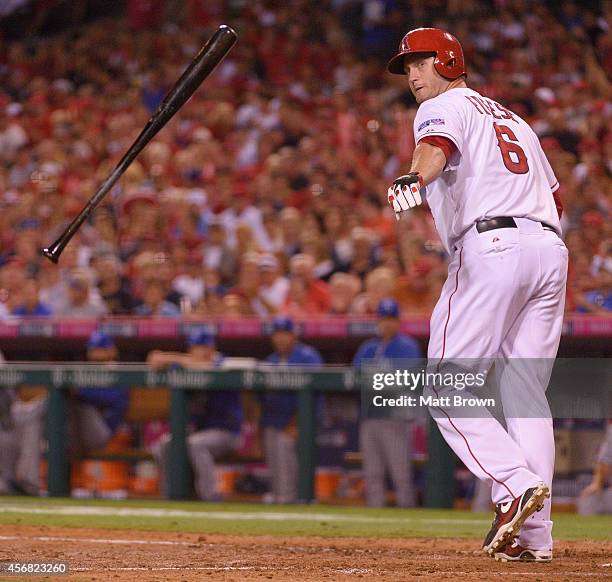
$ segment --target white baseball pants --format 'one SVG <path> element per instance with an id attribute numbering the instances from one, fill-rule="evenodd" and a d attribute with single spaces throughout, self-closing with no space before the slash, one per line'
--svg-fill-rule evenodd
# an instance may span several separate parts
<path id="1" fill-rule="evenodd" d="M 239 436 L 228 430 L 212 428 L 197 431 L 187 436 L 187 449 L 189 458 L 194 475 L 194 485 L 197 497 L 205 501 L 216 500 L 217 494 L 215 467 L 215 459 L 236 451 L 239 446 Z M 171 434 L 165 434 L 154 446 L 152 452 L 158 464 L 160 476 L 160 492 L 165 498 L 168 494 L 168 475 L 170 454 Z"/>
<path id="2" fill-rule="evenodd" d="M 385 478 L 388 473 L 391 478 L 396 496 L 396 506 L 401 507 L 413 507 L 415 503 L 412 468 L 412 447 L 411 424 L 408 420 L 384 418 L 366 418 L 361 421 L 360 428 L 360 446 L 363 457 L 363 470 L 366 489 L 366 500 L 369 507 L 384 507 L 386 503 L 386 485 Z"/>
<path id="3" fill-rule="evenodd" d="M 297 444 L 296 437 L 285 430 L 269 426 L 264 428 L 264 445 L 266 461 L 270 472 L 270 486 L 274 503 L 295 503 L 298 496 L 298 480 L 299 462 L 296 448 Z"/>
<path id="4" fill-rule="evenodd" d="M 448 360 L 501 358 L 554 359 L 557 353 L 562 327 L 568 259 L 568 252 L 563 242 L 554 232 L 544 229 L 540 223 L 526 219 L 516 218 L 518 228 L 504 228 L 478 233 L 474 225 L 456 246 L 449 266 L 448 277 L 432 315 L 428 359 L 429 366 Z M 515 418 L 506 418 L 507 431 L 494 417 L 464 418 L 453 415 L 452 410 L 439 408 L 433 415 L 446 441 L 474 475 L 492 485 L 492 499 L 495 504 L 513 500 L 540 480 L 551 486 L 554 467 L 554 442 L 552 420 L 549 415 L 519 415 Z M 530 549 L 552 549 L 552 523 L 550 519 L 550 499 L 543 509 L 528 519 L 521 531 L 519 542 Z M 543 399 L 549 377 L 535 374 L 531 379 L 536 385 L 526 387 L 535 396 L 534 401 Z M 500 386 L 505 399 L 512 399 L 513 385 Z"/>

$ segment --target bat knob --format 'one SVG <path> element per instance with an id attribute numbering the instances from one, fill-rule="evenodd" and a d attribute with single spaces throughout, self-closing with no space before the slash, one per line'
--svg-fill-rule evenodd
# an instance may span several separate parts
<path id="1" fill-rule="evenodd" d="M 55 264 L 57 264 L 59 259 L 59 253 L 57 252 L 57 248 L 53 249 L 54 248 L 45 248 L 40 251 L 41 255 L 47 258 Z"/>

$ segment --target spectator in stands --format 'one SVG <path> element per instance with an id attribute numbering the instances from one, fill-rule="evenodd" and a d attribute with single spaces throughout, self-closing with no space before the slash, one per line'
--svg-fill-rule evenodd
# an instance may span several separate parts
<path id="1" fill-rule="evenodd" d="M 14 254 L 12 259 L 20 264 L 24 265 L 26 273 L 32 275 L 36 273 L 39 255 L 37 242 L 38 238 L 36 230 L 39 226 L 38 222 L 34 219 L 29 219 L 22 222 L 16 235 L 14 246 Z"/>
<path id="2" fill-rule="evenodd" d="M 282 310 L 283 313 L 291 317 L 297 317 L 304 318 L 310 316 L 319 315 L 324 313 L 319 306 L 308 293 L 308 286 L 304 278 L 297 276 L 293 276 L 290 280 L 290 286 Z"/>
<path id="3" fill-rule="evenodd" d="M 297 437 L 297 396 L 294 390 L 289 392 L 274 390 L 264 392 L 261 398 L 262 410 L 261 422 L 264 433 L 264 444 L 266 460 L 270 473 L 270 491 L 269 501 L 273 503 L 293 503 L 297 501 L 297 488 L 298 462 L 296 449 Z M 317 350 L 298 341 L 294 320 L 287 317 L 279 316 L 273 320 L 271 338 L 274 351 L 266 358 L 265 363 L 276 366 L 323 366 L 322 358 Z"/>
<path id="4" fill-rule="evenodd" d="M 188 301 L 190 307 L 196 305 L 202 300 L 205 291 L 204 272 L 202 257 L 201 253 L 195 250 L 188 253 L 186 258 L 185 265 L 181 272 L 174 278 L 172 288 Z"/>
<path id="5" fill-rule="evenodd" d="M 391 476 L 396 496 L 396 504 L 400 507 L 412 507 L 415 501 L 411 462 L 412 456 L 411 424 L 405 417 L 393 415 L 393 411 L 386 410 L 384 417 L 374 416 L 362 418 L 360 430 L 360 446 L 363 458 L 364 477 L 366 488 L 366 499 L 369 506 L 382 507 L 386 504 L 386 493 L 385 480 L 387 475 Z M 400 333 L 400 306 L 394 299 L 388 298 L 380 302 L 378 309 L 378 337 L 367 341 L 361 345 L 353 360 L 353 365 L 375 373 L 388 370 L 405 369 L 418 363 L 413 360 L 421 358 L 421 351 L 417 342 L 412 338 Z"/>
<path id="6" fill-rule="evenodd" d="M 303 254 L 310 255 L 314 260 L 313 274 L 316 278 L 327 282 L 334 271 L 335 266 L 330 256 L 328 246 L 324 238 L 319 231 L 317 227 L 312 227 L 303 232 L 301 239 L 301 247 Z"/>
<path id="7" fill-rule="evenodd" d="M 23 110 L 23 106 L 19 103 L 15 102 L 7 105 L 3 116 L 0 116 L 0 149 L 7 155 L 15 153 L 21 148 L 26 145 L 28 141 L 28 137 L 21 121 L 19 121 L 19 116 Z"/>
<path id="8" fill-rule="evenodd" d="M 92 216 L 92 224 L 94 231 L 93 237 L 96 244 L 96 248 L 102 247 L 107 252 L 100 252 L 101 257 L 109 253 L 118 254 L 117 222 L 112 209 L 107 206 L 103 206 L 96 209 L 96 211 Z"/>
<path id="9" fill-rule="evenodd" d="M 123 421 L 127 408 L 129 397 L 128 390 L 117 388 L 100 388 L 82 387 L 71 390 L 68 411 L 68 451 L 72 454 L 104 447 L 111 439 Z M 13 407 L 13 416 L 20 445 L 20 450 L 16 468 L 16 485 L 23 493 L 38 495 L 40 479 L 40 464 L 42 456 L 41 442 L 45 429 L 47 409 L 47 396 L 26 402 L 16 401 Z M 112 363 L 118 359 L 118 353 L 111 336 L 102 332 L 94 332 L 89 338 L 87 344 L 87 359 L 100 365 Z"/>
<path id="10" fill-rule="evenodd" d="M 150 279 L 144 283 L 143 297 L 141 303 L 133 309 L 134 315 L 158 317 L 176 317 L 180 315 L 180 309 L 173 303 L 165 299 L 166 294 L 165 285 L 158 279 Z"/>
<path id="11" fill-rule="evenodd" d="M 253 205 L 251 198 L 244 185 L 240 183 L 226 202 L 228 203 L 228 208 L 219 215 L 219 219 L 225 230 L 230 248 L 235 248 L 237 243 L 237 228 L 241 224 L 249 226 L 255 243 L 262 248 L 266 248 L 270 245 L 264 228 L 260 209 Z"/>
<path id="12" fill-rule="evenodd" d="M 12 309 L 12 314 L 18 316 L 26 316 L 43 317 L 52 315 L 52 311 L 50 307 L 39 300 L 39 291 L 37 279 L 31 278 L 26 279 L 21 290 L 19 305 Z"/>
<path id="13" fill-rule="evenodd" d="M 159 200 L 146 188 L 127 194 L 121 204 L 119 232 L 120 243 L 123 257 L 128 258 L 142 251 L 148 250 L 155 241 L 164 240 L 163 227 L 164 221 L 160 211 Z"/>
<path id="14" fill-rule="evenodd" d="M 175 278 L 177 270 L 185 266 L 181 264 L 175 264 L 171 259 L 170 255 L 166 253 L 157 253 L 154 258 L 155 270 L 154 274 L 151 278 L 159 281 L 162 285 L 165 300 L 180 308 L 183 301 L 183 296 L 178 290 L 173 287 L 173 282 Z"/>
<path id="15" fill-rule="evenodd" d="M 242 418 L 241 393 L 235 390 L 212 390 L 210 391 L 197 391 L 192 395 L 190 405 L 190 433 L 187 439 L 189 459 L 194 472 L 196 492 L 199 498 L 205 501 L 213 501 L 221 499 L 216 489 L 215 470 L 215 461 L 226 455 L 237 451 L 239 447 Z M 217 368 L 222 365 L 223 355 L 216 350 L 214 332 L 207 328 L 196 328 L 188 336 L 188 352 L 165 352 L 157 350 L 151 352 L 146 360 L 153 369 L 181 369 L 204 370 Z M 171 440 L 170 435 L 165 435 L 156 444 L 154 454 L 160 467 L 162 492 L 167 493 L 167 476 L 171 467 L 169 459 Z"/>
<path id="16" fill-rule="evenodd" d="M 240 319 L 245 316 L 252 316 L 253 313 L 250 307 L 250 304 L 244 295 L 233 292 L 229 292 L 223 296 L 221 300 L 221 305 L 217 315 L 223 315 L 226 319 Z"/>
<path id="17" fill-rule="evenodd" d="M 583 245 L 576 245 L 575 249 L 574 260 L 572 264 L 571 275 L 573 283 L 571 290 L 576 312 L 602 314 L 612 311 L 612 244 L 609 239 L 602 239 L 597 247 L 597 252 L 592 258 L 585 252 Z"/>
<path id="18" fill-rule="evenodd" d="M 237 285 L 230 290 L 229 294 L 240 297 L 241 311 L 246 314 L 257 314 L 261 306 L 259 302 L 260 283 L 259 272 L 257 265 L 258 257 L 258 253 L 248 252 L 242 256 L 240 262 L 240 268 Z M 260 316 L 263 313 L 259 312 Z"/>
<path id="19" fill-rule="evenodd" d="M 350 264 L 352 253 L 352 245 L 347 223 L 343 218 L 342 214 L 338 208 L 332 207 L 327 210 L 324 220 L 326 239 L 331 251 L 330 255 L 334 263 L 334 271 L 347 271 Z"/>
<path id="20" fill-rule="evenodd" d="M 351 259 L 347 271 L 352 274 L 358 277 L 365 282 L 368 273 L 374 269 L 379 263 L 376 251 L 376 243 L 370 230 L 360 227 L 354 227 L 351 232 L 351 238 L 352 250 Z"/>
<path id="21" fill-rule="evenodd" d="M 26 273 L 22 266 L 13 261 L 2 268 L 0 272 L 0 288 L 2 292 L 4 304 L 8 313 L 11 313 L 14 309 L 18 307 L 21 302 L 21 289 L 24 287 L 27 277 Z"/>
<path id="22" fill-rule="evenodd" d="M 165 29 L 156 46 L 149 46 L 149 25 L 129 28 L 134 18 L 87 22 L 78 43 L 78 59 L 65 56 L 74 53 L 73 32 L 64 29 L 51 37 L 10 30 L 1 60 L 0 117 L 0 265 L 16 260 L 24 275 L 39 279 L 42 301 L 55 309 L 69 293 L 63 270 L 86 267 L 89 254 L 108 244 L 121 260 L 135 297 L 142 296 L 142 285 L 131 261 L 141 254 L 172 254 L 171 266 L 183 273 L 178 243 L 193 251 L 207 238 L 203 248 L 205 267 L 220 270 L 222 286 L 235 286 L 238 257 L 228 252 L 224 225 L 232 246 L 239 223 L 244 247 L 274 253 L 280 261 L 279 276 L 288 276 L 287 261 L 295 254 L 306 253 L 315 257 L 314 276 L 326 280 L 336 271 L 351 272 L 364 280 L 378 266 L 392 267 L 397 251 L 408 274 L 422 254 L 417 245 L 404 244 L 407 237 L 431 244 L 433 227 L 429 212 L 413 211 L 401 231 L 396 231 L 392 214 L 381 201 L 387 181 L 412 154 L 414 147 L 408 130 L 416 110 L 413 99 L 372 58 L 366 62 L 347 46 L 394 44 L 398 2 L 373 0 L 368 2 L 288 3 L 281 9 L 246 9 L 235 15 L 245 35 L 261 39 L 256 48 L 230 53 L 206 93 L 195 94 L 182 110 L 180 122 L 172 123 L 129 169 L 106 202 L 63 254 L 58 281 L 42 267 L 35 249 L 44 244 L 40 237 L 70 219 L 120 158 L 185 60 L 180 40 L 218 22 L 229 4 L 223 2 L 213 9 L 198 0 L 198 17 Z M 491 2 L 475 0 L 450 10 L 457 34 L 469 56 L 471 84 L 529 119 L 547 151 L 565 197 L 564 231 L 575 229 L 587 242 L 584 262 L 591 263 L 601 240 L 608 237 L 612 134 L 609 128 L 610 10 L 582 12 L 578 18 L 548 3 L 535 9 L 491 11 Z M 413 17 L 424 22 L 433 18 L 433 7 L 412 6 Z M 148 16 L 156 2 L 133 0 Z M 356 227 L 369 229 L 376 240 L 368 243 Z M 579 308 L 570 287 L 567 304 L 570 311 Z M 576 289 L 577 299 L 600 288 Z M 579 302 L 588 311 L 601 300 Z M 114 47 L 100 60 L 99 46 Z M 16 306 L 10 296 L 5 303 L 9 311 Z M 165 298 L 179 306 L 180 295 Z M 164 10 L 154 11 L 156 26 Z M 208 227 L 211 218 L 223 224 Z"/>
<path id="23" fill-rule="evenodd" d="M 240 223 L 236 226 L 235 233 L 236 244 L 235 249 L 236 255 L 239 259 L 246 254 L 258 253 L 261 249 L 254 238 L 252 228 L 247 223 Z"/>
<path id="24" fill-rule="evenodd" d="M 392 296 L 396 287 L 396 277 L 393 271 L 387 267 L 379 267 L 367 274 L 365 282 L 365 291 L 356 297 L 352 310 L 354 313 L 363 314 L 376 314 L 380 303 L 383 299 Z"/>
<path id="25" fill-rule="evenodd" d="M 595 280 L 597 281 L 596 288 L 581 293 L 577 293 L 576 299 L 577 307 L 576 311 L 584 313 L 605 314 L 612 311 L 612 272 L 605 270 Z"/>
<path id="26" fill-rule="evenodd" d="M 436 295 L 439 291 L 435 277 L 437 263 L 435 259 L 431 257 L 422 257 L 413 261 L 406 275 L 400 277 L 396 286 L 396 297 L 404 312 L 412 314 L 426 315 L 430 314 L 437 300 Z"/>
<path id="27" fill-rule="evenodd" d="M 361 282 L 356 276 L 345 273 L 337 272 L 331 278 L 329 284 L 331 297 L 329 313 L 335 315 L 349 315 L 356 297 L 361 287 Z"/>
<path id="28" fill-rule="evenodd" d="M 235 284 L 238 269 L 237 258 L 235 253 L 227 242 L 224 227 L 219 219 L 213 219 L 208 226 L 208 233 L 206 242 L 203 253 L 203 260 L 205 268 L 214 270 L 218 272 L 220 276 L 220 283 L 227 287 Z"/>
<path id="29" fill-rule="evenodd" d="M 91 288 L 91 284 L 89 274 L 83 270 L 75 269 L 70 274 L 67 281 L 67 292 L 55 309 L 54 313 L 59 316 L 68 317 L 79 317 L 83 318 L 92 317 L 98 317 L 106 314 L 108 310 L 96 290 Z"/>
<path id="30" fill-rule="evenodd" d="M 132 293 L 131 283 L 126 277 L 122 276 L 122 264 L 113 252 L 104 252 L 92 257 L 91 264 L 96 276 L 98 291 L 102 299 L 108 308 L 110 314 L 115 315 L 124 315 L 131 314 L 135 307 L 137 302 Z"/>
<path id="31" fill-rule="evenodd" d="M 577 508 L 577 512 L 582 515 L 601 514 L 612 514 L 612 420 L 607 425 L 606 433 L 600 447 L 591 483 L 581 492 L 576 502 Z"/>
<path id="32" fill-rule="evenodd" d="M 289 288 L 289 280 L 284 276 L 279 273 L 279 263 L 275 256 L 271 254 L 264 254 L 259 256 L 257 262 L 260 284 L 258 298 L 259 307 L 256 312 L 262 315 L 266 314 L 273 315 L 279 312 L 285 301 Z"/>
<path id="33" fill-rule="evenodd" d="M 274 253 L 278 255 L 281 251 L 283 238 L 282 233 L 281 226 L 279 222 L 279 217 L 274 209 L 268 207 L 264 209 L 262 219 L 266 234 L 267 237 L 270 242 L 269 248 L 263 248 L 267 252 Z M 262 173 L 261 176 L 266 177 Z"/>
<path id="34" fill-rule="evenodd" d="M 380 241 L 380 245 L 387 248 L 391 247 L 394 248 L 395 238 L 395 226 L 392 218 L 381 211 L 380 198 L 373 194 L 369 194 L 360 201 L 360 222 L 365 228 L 371 232 L 374 238 Z"/>
<path id="35" fill-rule="evenodd" d="M 302 228 L 300 211 L 296 208 L 292 207 L 287 207 L 282 210 L 280 214 L 281 241 L 281 247 L 277 250 L 281 252 L 287 257 L 292 257 L 301 251 L 300 242 L 301 228 Z"/>
<path id="36" fill-rule="evenodd" d="M 291 287 L 287 296 L 287 301 L 295 300 L 295 302 L 301 306 L 307 306 L 307 310 L 313 313 L 325 313 L 329 310 L 330 302 L 330 296 L 329 285 L 323 281 L 315 277 L 313 272 L 314 266 L 314 258 L 310 255 L 300 253 L 292 257 L 290 261 L 290 281 Z"/>

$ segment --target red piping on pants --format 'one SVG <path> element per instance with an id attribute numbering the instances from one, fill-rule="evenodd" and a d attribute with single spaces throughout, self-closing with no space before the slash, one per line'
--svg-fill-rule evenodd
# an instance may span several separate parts
<path id="1" fill-rule="evenodd" d="M 484 468 L 473 452 L 466 437 L 453 422 L 447 412 L 439 407 L 435 407 L 443 412 L 448 419 L 451 425 L 455 430 L 463 439 L 471 455 L 482 471 L 494 481 L 506 489 L 514 500 L 516 497 L 505 483 L 500 481 L 487 471 Z M 451 313 L 451 302 L 458 289 L 459 283 L 459 275 L 462 265 L 462 253 L 463 249 L 461 248 L 459 256 L 459 265 L 456 274 L 456 281 L 454 290 L 449 297 L 448 306 L 448 313 L 443 334 L 443 346 L 441 358 L 437 365 L 437 371 L 438 371 L 445 354 L 446 342 L 446 335 Z M 433 388 L 438 398 L 438 391 L 434 388 Z"/>

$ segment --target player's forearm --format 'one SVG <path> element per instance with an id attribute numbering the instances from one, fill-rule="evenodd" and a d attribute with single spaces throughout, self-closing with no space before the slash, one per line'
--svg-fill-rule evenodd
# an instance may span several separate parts
<path id="1" fill-rule="evenodd" d="M 150 365 L 157 366 L 166 366 L 174 364 L 185 365 L 190 362 L 190 357 L 188 354 L 181 352 L 169 352 L 155 351 L 150 354 L 147 360 Z"/>
<path id="2" fill-rule="evenodd" d="M 446 164 L 446 157 L 443 151 L 438 147 L 425 143 L 419 143 L 415 149 L 410 172 L 418 172 L 422 178 L 425 186 L 435 180 L 442 172 Z"/>

